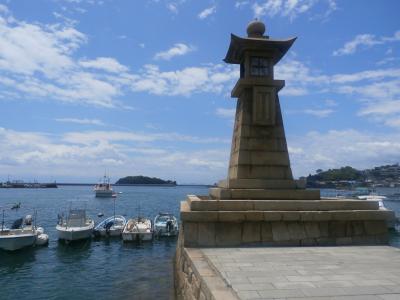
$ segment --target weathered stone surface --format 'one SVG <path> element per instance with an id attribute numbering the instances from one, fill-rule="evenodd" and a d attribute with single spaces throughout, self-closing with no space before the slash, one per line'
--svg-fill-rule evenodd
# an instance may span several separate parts
<path id="1" fill-rule="evenodd" d="M 218 212 L 218 222 L 242 222 L 246 220 L 246 213 L 242 211 L 225 211 L 223 212 Z"/>
<path id="2" fill-rule="evenodd" d="M 239 223 L 216 223 L 216 245 L 219 246 L 236 246 L 241 244 L 242 225 Z"/>
<path id="3" fill-rule="evenodd" d="M 355 236 L 359 236 L 365 234 L 364 225 L 362 221 L 352 221 L 351 224 L 352 224 L 353 234 Z"/>
<path id="4" fill-rule="evenodd" d="M 183 225 L 182 230 L 183 228 L 185 246 L 190 247 L 199 245 L 198 244 L 198 223 L 186 222 Z"/>
<path id="5" fill-rule="evenodd" d="M 317 238 L 321 236 L 318 224 L 317 222 L 304 222 L 304 226 L 307 238 Z"/>
<path id="6" fill-rule="evenodd" d="M 260 211 L 247 211 L 249 212 L 245 212 L 245 215 L 246 221 L 255 222 L 265 221 L 264 220 L 264 212 Z"/>
<path id="7" fill-rule="evenodd" d="M 211 222 L 203 222 L 198 224 L 198 244 L 204 246 L 215 246 L 216 244 L 216 236 L 215 223 Z"/>
<path id="8" fill-rule="evenodd" d="M 242 233 L 242 243 L 245 244 L 260 243 L 261 239 L 261 223 L 259 222 L 245 222 L 244 224 L 243 222 Z"/>
<path id="9" fill-rule="evenodd" d="M 336 245 L 340 246 L 341 245 L 351 245 L 353 242 L 351 237 L 338 237 L 340 238 L 336 238 Z"/>
<path id="10" fill-rule="evenodd" d="M 261 225 L 261 241 L 264 242 L 269 242 L 273 241 L 273 239 L 272 226 L 270 222 L 262 222 Z"/>
<path id="11" fill-rule="evenodd" d="M 269 222 L 274 221 L 280 221 L 282 220 L 282 216 L 281 212 L 277 211 L 265 211 L 264 214 L 264 220 Z"/>
<path id="12" fill-rule="evenodd" d="M 286 211 L 282 212 L 282 220 L 285 221 L 299 221 L 301 217 L 301 212 L 295 211 Z"/>
<path id="13" fill-rule="evenodd" d="M 329 222 L 318 222 L 320 234 L 321 237 L 328 237 L 329 235 Z"/>
<path id="14" fill-rule="evenodd" d="M 346 235 L 346 222 L 342 221 L 333 221 L 329 223 L 329 236 L 334 237 L 345 237 Z"/>
<path id="15" fill-rule="evenodd" d="M 384 221 L 364 221 L 364 227 L 367 234 L 368 235 L 376 235 L 383 234 L 387 232 L 387 227 Z"/>
<path id="16" fill-rule="evenodd" d="M 299 240 L 304 239 L 307 237 L 303 226 L 304 223 L 296 222 L 288 222 L 287 225 L 291 241 L 292 240 Z"/>
<path id="17" fill-rule="evenodd" d="M 288 228 L 288 226 L 286 222 L 273 222 L 271 223 L 272 227 L 273 240 L 276 241 L 287 241 L 291 239 L 290 234 Z"/>
<path id="18" fill-rule="evenodd" d="M 317 243 L 316 239 L 310 238 L 305 238 L 307 239 L 302 239 L 300 242 L 302 247 L 303 246 L 313 246 L 317 245 Z"/>

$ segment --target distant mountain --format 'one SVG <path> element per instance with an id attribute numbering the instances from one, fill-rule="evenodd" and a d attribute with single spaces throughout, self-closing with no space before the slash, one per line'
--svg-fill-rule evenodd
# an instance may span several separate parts
<path id="1" fill-rule="evenodd" d="M 126 177 L 121 178 L 114 184 L 121 184 L 144 185 L 148 184 L 157 185 L 177 185 L 176 181 L 167 180 L 163 180 L 159 178 L 143 176 L 128 176 Z"/>

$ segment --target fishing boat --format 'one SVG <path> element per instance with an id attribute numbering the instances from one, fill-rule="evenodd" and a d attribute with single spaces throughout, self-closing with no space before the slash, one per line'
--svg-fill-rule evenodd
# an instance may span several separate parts
<path id="1" fill-rule="evenodd" d="M 160 212 L 155 218 L 154 221 L 154 232 L 156 236 L 176 236 L 178 233 L 178 223 L 176 218 L 173 214 Z"/>
<path id="2" fill-rule="evenodd" d="M 116 192 L 115 194 L 110 183 L 110 178 L 105 175 L 103 177 L 103 181 L 95 185 L 94 189 L 95 195 L 95 197 L 99 197 L 106 198 L 116 197 Z"/>
<path id="3" fill-rule="evenodd" d="M 140 217 L 132 219 L 129 219 L 122 233 L 122 238 L 124 242 L 133 241 L 151 241 L 153 237 L 152 226 L 151 220 L 146 218 Z"/>
<path id="4" fill-rule="evenodd" d="M 123 216 L 119 215 L 115 215 L 106 219 L 101 222 L 94 228 L 94 232 L 93 232 L 95 236 L 120 236 L 126 224 L 126 220 Z"/>
<path id="5" fill-rule="evenodd" d="M 48 235 L 44 233 L 43 228 L 37 226 L 33 223 L 33 219 L 31 215 L 27 215 L 26 217 L 15 220 L 10 228 L 4 227 L 4 209 L 3 212 L 3 219 L 1 227 L 0 236 L 0 249 L 10 251 L 14 251 L 23 248 L 31 246 L 40 245 L 44 245 L 48 243 Z"/>
<path id="6" fill-rule="evenodd" d="M 86 209 L 70 209 L 68 215 L 65 217 L 62 215 L 58 217 L 58 223 L 56 227 L 58 234 L 58 238 L 67 242 L 72 241 L 86 239 L 90 239 L 94 228 L 94 221 L 86 216 Z"/>

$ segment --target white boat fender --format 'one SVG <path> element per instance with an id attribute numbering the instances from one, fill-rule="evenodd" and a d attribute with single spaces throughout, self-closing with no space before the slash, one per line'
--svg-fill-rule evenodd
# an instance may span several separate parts
<path id="1" fill-rule="evenodd" d="M 47 245 L 49 240 L 49 238 L 47 234 L 42 233 L 38 235 L 36 239 L 36 245 L 41 246 Z"/>
<path id="2" fill-rule="evenodd" d="M 44 231 L 43 227 L 38 227 L 37 226 L 36 231 L 38 234 L 39 235 L 44 233 Z"/>

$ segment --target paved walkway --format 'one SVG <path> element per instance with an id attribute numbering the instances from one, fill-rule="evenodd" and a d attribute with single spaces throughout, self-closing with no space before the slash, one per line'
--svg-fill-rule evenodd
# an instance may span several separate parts
<path id="1" fill-rule="evenodd" d="M 375 299 L 400 300 L 400 249 L 387 246 L 349 246 L 349 247 L 257 248 L 214 248 L 202 249 L 203 255 L 224 280 L 237 294 L 242 299 L 337 299 L 355 299 L 370 300 Z"/>

